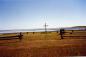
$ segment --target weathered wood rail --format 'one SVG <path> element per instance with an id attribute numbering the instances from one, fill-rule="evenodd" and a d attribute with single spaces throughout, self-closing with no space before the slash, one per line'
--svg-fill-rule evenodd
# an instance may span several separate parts
<path id="1" fill-rule="evenodd" d="M 68 30 L 60 29 L 60 33 L 61 39 L 66 38 L 84 38 L 85 40 L 86 36 L 86 30 Z"/>
<path id="2" fill-rule="evenodd" d="M 1 36 L 0 35 L 0 40 L 9 40 L 14 39 L 18 39 L 22 40 L 22 35 L 23 37 L 22 33 L 18 33 L 20 34 L 14 36 L 13 34 L 13 36 L 9 34 L 9 36 L 3 36 L 5 35 Z"/>

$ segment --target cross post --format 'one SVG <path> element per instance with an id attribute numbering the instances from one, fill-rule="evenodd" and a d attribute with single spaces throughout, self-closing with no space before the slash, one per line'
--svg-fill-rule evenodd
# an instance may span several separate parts
<path id="1" fill-rule="evenodd" d="M 45 32 L 47 32 L 47 28 L 48 24 L 47 26 L 46 21 L 44 26 L 45 28 Z"/>

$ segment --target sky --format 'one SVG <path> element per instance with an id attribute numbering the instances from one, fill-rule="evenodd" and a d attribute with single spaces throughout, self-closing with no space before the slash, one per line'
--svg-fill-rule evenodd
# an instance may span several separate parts
<path id="1" fill-rule="evenodd" d="M 49 29 L 50 28 L 55 28 L 64 27 L 79 26 L 86 26 L 86 18 L 85 20 L 86 16 L 86 0 L 0 0 L 0 30 L 5 29 L 27 29 L 40 28 L 44 28 L 45 21 L 47 24 Z"/>

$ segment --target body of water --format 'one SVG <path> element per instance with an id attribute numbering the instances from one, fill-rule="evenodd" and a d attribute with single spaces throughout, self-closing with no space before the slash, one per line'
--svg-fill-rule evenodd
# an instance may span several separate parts
<path id="1" fill-rule="evenodd" d="M 17 29 L 19 30 L 0 30 L 0 33 L 12 33 L 25 32 L 45 32 L 45 29 L 19 29 L 21 30 Z M 86 30 L 86 28 L 64 28 L 64 30 Z M 51 29 L 47 29 L 48 33 L 50 31 L 60 31 L 60 28 L 53 28 Z"/>

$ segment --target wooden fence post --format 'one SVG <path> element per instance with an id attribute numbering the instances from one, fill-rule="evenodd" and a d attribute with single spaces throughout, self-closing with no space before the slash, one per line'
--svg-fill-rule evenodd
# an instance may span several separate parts
<path id="1" fill-rule="evenodd" d="M 61 39 L 63 39 L 64 29 L 62 27 L 60 30 Z"/>
<path id="2" fill-rule="evenodd" d="M 20 31 L 19 39 L 22 40 L 22 36 L 23 36 L 21 32 Z"/>

